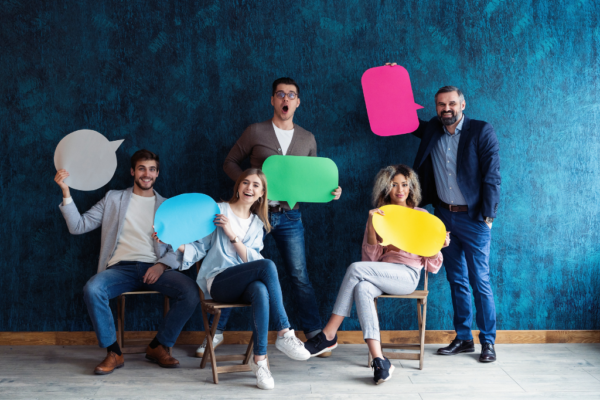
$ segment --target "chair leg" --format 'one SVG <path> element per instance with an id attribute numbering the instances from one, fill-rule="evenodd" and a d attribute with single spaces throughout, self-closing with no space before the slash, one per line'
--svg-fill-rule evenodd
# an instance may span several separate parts
<path id="1" fill-rule="evenodd" d="M 214 353 L 213 340 L 221 314 L 221 310 L 217 310 L 214 318 L 212 327 L 209 329 L 207 324 L 207 345 L 208 355 L 206 350 L 203 357 L 201 365 L 206 363 L 205 359 L 208 356 L 210 357 L 214 383 L 218 385 L 218 374 L 216 361 L 216 357 Z M 208 319 L 206 317 L 206 323 L 208 323 Z"/>
<path id="2" fill-rule="evenodd" d="M 118 326 L 117 341 L 121 349 L 125 348 L 125 302 L 125 296 L 120 295 L 117 300 L 118 308 L 117 312 Z"/>
<path id="3" fill-rule="evenodd" d="M 427 299 L 423 300 L 422 309 L 422 322 L 420 328 L 420 356 L 419 369 L 422 370 L 424 365 L 424 346 L 426 330 L 426 319 L 427 303 Z"/>
<path id="4" fill-rule="evenodd" d="M 202 307 L 201 309 L 202 316 L 203 318 L 203 322 L 205 329 L 205 336 L 208 344 L 208 339 L 210 335 L 210 326 L 208 320 L 208 314 Z M 209 356 L 205 348 L 204 354 L 201 361 L 200 368 L 202 369 L 206 367 L 206 364 L 208 360 L 207 356 L 208 357 Z"/>
<path id="5" fill-rule="evenodd" d="M 245 357 L 243 361 L 244 366 L 245 365 L 249 364 L 250 360 L 250 357 L 254 356 L 253 355 L 253 350 L 254 342 L 253 337 L 254 339 L 254 332 L 251 336 L 249 344 L 246 351 Z"/>

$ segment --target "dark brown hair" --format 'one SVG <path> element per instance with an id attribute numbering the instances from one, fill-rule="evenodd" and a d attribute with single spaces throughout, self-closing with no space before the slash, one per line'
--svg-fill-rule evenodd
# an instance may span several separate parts
<path id="1" fill-rule="evenodd" d="M 140 149 L 133 154 L 131 158 L 131 169 L 135 170 L 138 162 L 142 161 L 153 160 L 156 162 L 157 172 L 159 169 L 159 165 L 160 163 L 158 155 L 148 150 L 144 149 Z"/>
<path id="2" fill-rule="evenodd" d="M 277 87 L 279 84 L 294 85 L 296 88 L 296 92 L 298 99 L 300 94 L 299 91 L 299 87 L 297 83 L 291 78 L 287 77 L 283 77 L 278 79 L 273 82 L 272 92 L 272 96 L 274 96 L 276 91 L 277 91 Z"/>

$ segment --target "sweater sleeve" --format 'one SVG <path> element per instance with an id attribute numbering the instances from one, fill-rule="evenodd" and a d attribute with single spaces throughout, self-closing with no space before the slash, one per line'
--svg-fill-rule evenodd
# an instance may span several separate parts
<path id="1" fill-rule="evenodd" d="M 368 227 L 365 230 L 362 247 L 362 257 L 361 261 L 379 261 L 383 253 L 384 248 L 379 243 L 372 245 L 368 244 Z"/>
<path id="2" fill-rule="evenodd" d="M 233 146 L 226 158 L 223 167 L 226 174 L 235 182 L 243 172 L 240 166 L 243 161 L 248 157 L 249 157 L 252 151 L 252 134 L 253 126 L 251 125 L 244 131 L 242 135 Z"/>
<path id="3" fill-rule="evenodd" d="M 429 257 L 422 257 L 422 263 L 424 267 L 427 272 L 431 272 L 435 274 L 439 271 L 443 263 L 443 256 L 440 250 L 435 256 Z M 450 240 L 450 232 L 446 232 L 446 238 L 444 243 L 443 248 L 448 247 Z"/>

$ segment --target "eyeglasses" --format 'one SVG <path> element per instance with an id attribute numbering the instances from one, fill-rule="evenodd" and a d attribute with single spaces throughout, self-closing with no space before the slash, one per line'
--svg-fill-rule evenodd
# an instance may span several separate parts
<path id="1" fill-rule="evenodd" d="M 275 94 L 276 97 L 280 99 L 283 99 L 287 96 L 289 100 L 293 100 L 297 98 L 297 94 L 294 92 L 293 91 L 286 94 L 285 92 L 281 91 L 277 91 Z"/>

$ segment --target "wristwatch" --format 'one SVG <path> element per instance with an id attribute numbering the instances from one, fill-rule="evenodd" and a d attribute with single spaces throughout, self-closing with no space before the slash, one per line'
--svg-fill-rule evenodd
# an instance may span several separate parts
<path id="1" fill-rule="evenodd" d="M 484 215 L 484 221 L 489 224 L 492 224 L 494 220 L 494 218 L 489 217 L 485 217 Z"/>
<path id="2" fill-rule="evenodd" d="M 238 237 L 237 236 L 233 239 L 229 241 L 232 243 L 238 243 L 240 241 Z"/>

